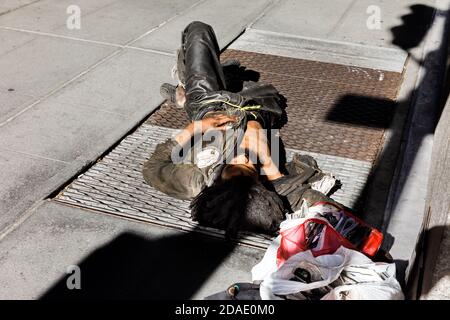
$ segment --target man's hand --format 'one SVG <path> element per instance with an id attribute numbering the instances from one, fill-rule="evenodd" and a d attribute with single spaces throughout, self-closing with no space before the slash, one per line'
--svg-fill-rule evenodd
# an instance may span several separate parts
<path id="1" fill-rule="evenodd" d="M 224 130 L 227 124 L 236 121 L 236 117 L 232 116 L 222 115 L 215 115 L 213 116 L 192 122 L 184 129 L 180 133 L 175 136 L 175 140 L 181 145 L 182 145 L 191 139 L 191 137 L 198 133 L 204 133 L 209 129 Z"/>

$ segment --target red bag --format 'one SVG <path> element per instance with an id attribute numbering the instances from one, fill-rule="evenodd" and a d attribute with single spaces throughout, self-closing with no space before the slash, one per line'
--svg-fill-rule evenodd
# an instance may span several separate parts
<path id="1" fill-rule="evenodd" d="M 370 257 L 374 256 L 380 247 L 383 239 L 382 233 L 376 229 L 371 227 L 361 220 L 350 213 L 328 202 L 319 202 L 310 207 L 310 209 L 320 206 L 324 208 L 332 208 L 331 211 L 318 214 L 313 218 L 294 219 L 298 221 L 294 221 L 283 223 L 288 226 L 284 228 L 282 223 L 280 232 L 281 238 L 280 245 L 277 252 L 277 264 L 279 268 L 289 257 L 302 251 L 310 250 L 314 256 L 334 253 L 341 246 L 351 249 L 360 251 Z M 351 228 L 349 233 L 339 225 L 339 222 L 350 223 Z M 339 221 L 333 221 L 334 216 L 340 217 Z M 339 228 L 336 231 L 335 227 Z"/>

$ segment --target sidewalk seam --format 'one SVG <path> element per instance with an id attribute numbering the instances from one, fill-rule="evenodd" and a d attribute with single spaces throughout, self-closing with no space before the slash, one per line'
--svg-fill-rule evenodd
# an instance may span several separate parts
<path id="1" fill-rule="evenodd" d="M 350 11 L 354 6 L 357 1 L 358 0 L 353 0 L 348 6 L 345 10 L 344 12 L 336 23 L 330 31 L 326 33 L 326 35 L 327 39 L 330 35 L 334 34 L 337 29 L 341 27 L 343 23 L 345 18 L 349 15 Z"/>
<path id="2" fill-rule="evenodd" d="M 178 16 L 182 15 L 187 12 L 191 9 L 204 2 L 206 2 L 206 0 L 199 0 L 184 10 L 183 10 L 179 12 L 173 16 L 165 20 L 155 27 L 147 31 L 143 34 L 132 40 L 126 43 L 126 45 L 129 45 L 139 40 L 153 32 L 163 27 L 164 25 L 178 17 Z"/>
<path id="3" fill-rule="evenodd" d="M 262 12 L 253 19 L 253 21 L 248 24 L 244 31 L 244 33 L 246 29 L 252 28 L 252 26 L 262 18 L 272 9 L 279 3 L 284 0 L 272 0 L 266 7 L 262 9 Z"/>
<path id="4" fill-rule="evenodd" d="M 60 90 L 69 85 L 95 68 L 99 65 L 109 60 L 124 50 L 120 49 L 115 51 L 103 58 L 98 61 L 86 69 L 82 72 L 70 79 L 64 82 L 57 87 L 37 100 L 14 115 L 0 123 L 0 128 L 18 117 L 22 114 L 29 110 L 36 105 L 45 100 Z"/>
<path id="5" fill-rule="evenodd" d="M 127 44 L 123 45 L 106 42 L 94 40 L 80 38 L 68 36 L 45 32 L 31 30 L 12 27 L 4 26 L 0 26 L 0 29 L 11 31 L 33 34 L 55 38 L 76 41 L 90 43 L 99 45 L 106 46 L 114 47 L 118 49 L 131 49 L 143 51 L 169 56 L 173 56 L 175 55 L 167 52 L 153 49 L 141 48 L 128 45 Z M 33 39 L 17 47 L 2 54 L 2 56 L 11 52 L 27 44 L 32 41 L 37 39 Z"/>
<path id="6" fill-rule="evenodd" d="M 0 146 L 0 150 L 6 151 L 14 153 L 17 153 L 29 156 L 51 161 L 59 162 L 65 164 L 70 164 L 70 162 L 65 161 L 52 158 L 45 157 L 40 155 L 33 154 L 22 151 L 15 150 L 7 148 L 1 147 Z"/>
<path id="7" fill-rule="evenodd" d="M 26 210 L 16 219 L 8 226 L 0 231 L 0 241 L 1 241 L 8 235 L 15 230 L 32 215 L 35 209 L 37 208 L 46 201 L 48 200 L 44 199 L 39 199 L 30 207 Z"/>
<path id="8" fill-rule="evenodd" d="M 23 8 L 38 2 L 42 0 L 35 0 L 35 1 L 28 3 L 25 4 L 15 8 L 12 8 L 2 13 L 0 13 L 0 16 L 8 14 L 15 11 Z"/>

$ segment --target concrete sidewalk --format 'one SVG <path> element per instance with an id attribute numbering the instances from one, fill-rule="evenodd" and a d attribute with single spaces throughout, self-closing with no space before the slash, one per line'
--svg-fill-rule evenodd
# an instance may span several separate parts
<path id="1" fill-rule="evenodd" d="M 255 36 L 276 38 L 281 44 L 294 38 L 302 43 L 298 55 L 315 60 L 345 64 L 354 60 L 357 65 L 383 69 L 403 67 L 406 53 L 392 42 L 392 28 L 403 23 L 401 17 L 409 13 L 413 4 L 434 5 L 435 1 L 368 1 L 341 0 L 332 2 L 323 0 L 291 1 L 262 0 L 252 1 L 183 0 L 167 1 L 143 0 L 103 0 L 99 1 L 77 0 L 10 0 L 0 3 L 0 102 L 2 109 L 0 116 L 0 235 L 0 298 L 38 298 L 66 275 L 67 266 L 76 264 L 126 231 L 152 238 L 179 234 L 174 231 L 148 226 L 79 209 L 75 209 L 44 199 L 93 162 L 163 102 L 158 93 L 160 83 L 170 81 L 170 71 L 182 29 L 189 21 L 198 20 L 211 24 L 215 30 L 222 48 L 228 45 L 247 28 L 247 32 L 231 45 L 240 47 L 254 43 Z M 250 281 L 249 269 L 260 259 L 260 251 L 239 247 L 233 255 L 229 252 L 216 259 L 216 263 L 185 297 L 199 298 L 224 288 L 234 281 Z M 78 5 L 81 10 L 81 30 L 69 30 L 66 25 L 68 5 Z M 368 15 L 367 8 L 371 5 L 379 6 L 382 17 L 381 29 L 367 30 Z M 279 44 L 277 48 L 258 45 L 259 50 L 281 55 L 293 49 Z M 343 48 L 330 58 L 326 48 L 334 47 Z M 348 53 L 358 48 L 360 59 L 353 59 Z M 414 83 L 411 79 L 404 91 L 412 90 Z M 411 52 L 422 52 L 419 47 Z"/>

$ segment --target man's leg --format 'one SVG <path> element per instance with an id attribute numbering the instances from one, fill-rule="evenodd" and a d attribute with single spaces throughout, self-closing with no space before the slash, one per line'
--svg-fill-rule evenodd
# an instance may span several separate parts
<path id="1" fill-rule="evenodd" d="M 188 25 L 182 33 L 182 42 L 181 51 L 179 57 L 178 68 L 182 69 L 179 75 L 184 84 L 186 97 L 185 109 L 191 120 L 197 120 L 199 116 L 199 112 L 203 109 L 203 105 L 200 103 L 205 94 L 212 91 L 225 90 L 225 85 L 224 74 L 219 60 L 220 52 L 215 34 L 211 26 L 197 21 Z"/>

